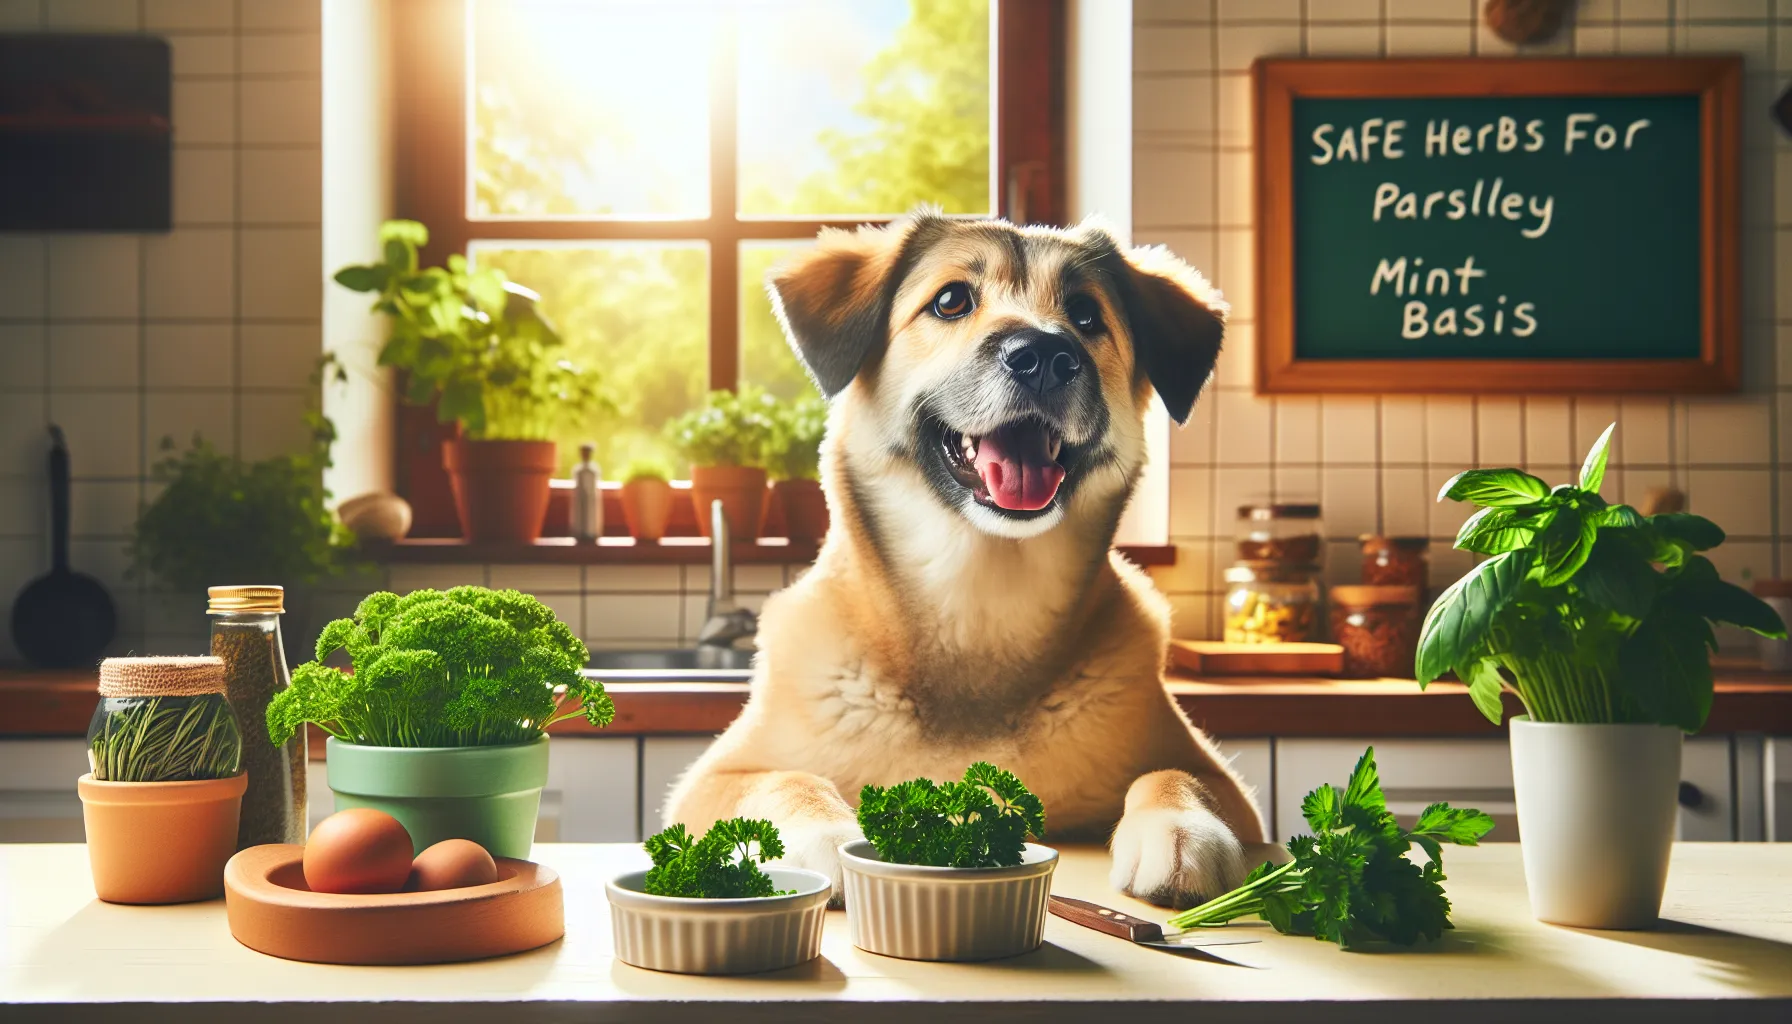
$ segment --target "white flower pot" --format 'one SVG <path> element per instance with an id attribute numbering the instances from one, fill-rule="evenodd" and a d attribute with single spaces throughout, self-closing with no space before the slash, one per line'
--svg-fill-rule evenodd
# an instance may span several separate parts
<path id="1" fill-rule="evenodd" d="M 1042 945 L 1051 879 L 1059 857 L 1055 850 L 1032 843 L 1025 844 L 1022 863 L 1011 867 L 959 868 L 891 863 L 881 860 L 871 843 L 860 840 L 839 847 L 848 927 L 855 945 L 872 953 L 912 960 L 943 961 L 987 960 L 1020 955 Z"/>
<path id="2" fill-rule="evenodd" d="M 1521 715 L 1511 721 L 1511 746 L 1516 801 L 1527 884 L 1534 917 L 1549 923 L 1598 929 L 1639 929 L 1653 926 L 1658 917 L 1675 830 L 1683 735 L 1675 727 L 1637 724 L 1541 724 Z"/>
<path id="3" fill-rule="evenodd" d="M 652 895 L 645 892 L 646 871 L 627 872 L 607 883 L 616 958 L 635 967 L 664 972 L 717 975 L 765 972 L 795 966 L 818 956 L 831 886 L 828 877 L 811 871 L 770 867 L 764 870 L 777 890 L 791 894 L 758 898 L 686 898 Z"/>

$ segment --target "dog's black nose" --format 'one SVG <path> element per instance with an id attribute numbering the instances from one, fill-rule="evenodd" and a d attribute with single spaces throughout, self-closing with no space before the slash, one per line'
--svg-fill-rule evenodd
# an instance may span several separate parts
<path id="1" fill-rule="evenodd" d="M 1013 378 L 1028 389 L 1042 395 L 1067 386 L 1077 377 L 1081 369 L 1080 357 L 1075 344 L 1058 334 L 1027 328 L 1001 342 L 999 357 Z"/>

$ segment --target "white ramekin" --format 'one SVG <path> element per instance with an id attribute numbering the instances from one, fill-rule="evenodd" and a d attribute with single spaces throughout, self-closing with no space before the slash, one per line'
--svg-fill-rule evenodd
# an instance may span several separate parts
<path id="1" fill-rule="evenodd" d="M 996 868 L 957 868 L 885 863 L 868 841 L 856 841 L 840 846 L 847 917 L 854 944 L 870 952 L 912 960 L 945 961 L 987 960 L 1023 954 L 1042 944 L 1051 877 L 1058 861 L 1057 850 L 1027 843 L 1020 866 Z"/>
<path id="2" fill-rule="evenodd" d="M 736 899 L 699 899 L 660 896 L 644 893 L 646 871 L 627 872 L 607 883 L 616 958 L 634 966 L 657 971 L 693 974 L 739 974 L 768 971 L 793 966 L 819 956 L 825 913 L 832 888 L 827 876 L 799 869 L 766 868 L 777 890 L 795 890 L 795 895 Z"/>

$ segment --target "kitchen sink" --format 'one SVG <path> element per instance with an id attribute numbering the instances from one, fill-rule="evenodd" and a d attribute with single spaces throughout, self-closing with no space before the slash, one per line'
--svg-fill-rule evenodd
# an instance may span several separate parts
<path id="1" fill-rule="evenodd" d="M 664 682 L 746 682 L 750 677 L 752 651 L 715 647 L 592 651 L 585 674 L 609 681 Z"/>

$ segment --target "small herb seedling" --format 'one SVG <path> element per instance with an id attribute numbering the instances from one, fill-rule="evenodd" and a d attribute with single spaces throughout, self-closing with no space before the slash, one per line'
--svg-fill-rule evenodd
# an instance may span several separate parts
<path id="1" fill-rule="evenodd" d="M 1181 928 L 1221 925 L 1240 917 L 1258 914 L 1283 934 L 1309 935 L 1349 949 L 1372 940 L 1411 946 L 1420 939 L 1435 940 L 1449 924 L 1450 904 L 1442 889 L 1441 843 L 1473 846 L 1494 826 L 1491 817 L 1476 809 L 1456 809 L 1439 802 L 1424 809 L 1411 831 L 1402 829 L 1386 805 L 1371 747 L 1363 754 L 1342 794 L 1328 783 L 1310 792 L 1302 802 L 1303 813 L 1315 834 L 1293 837 L 1286 846 L 1294 860 L 1278 867 L 1266 862 L 1253 871 L 1238 889 L 1171 918 L 1170 925 Z M 1416 843 L 1429 858 L 1422 867 L 1404 855 Z"/>
<path id="2" fill-rule="evenodd" d="M 745 898 L 790 895 L 796 890 L 774 891 L 772 880 L 760 868 L 759 863 L 782 856 L 785 851 L 779 833 L 770 821 L 736 818 L 716 822 L 701 839 L 693 838 L 682 824 L 675 824 L 646 839 L 644 845 L 654 864 L 644 880 L 647 894 L 691 898 Z"/>
<path id="3" fill-rule="evenodd" d="M 970 765 L 961 781 L 938 784 L 922 777 L 885 788 L 868 785 L 861 790 L 858 820 L 864 834 L 885 862 L 972 868 L 1020 865 L 1027 836 L 1043 837 L 1045 817 L 1042 802 L 1011 773 L 982 761 Z"/>

